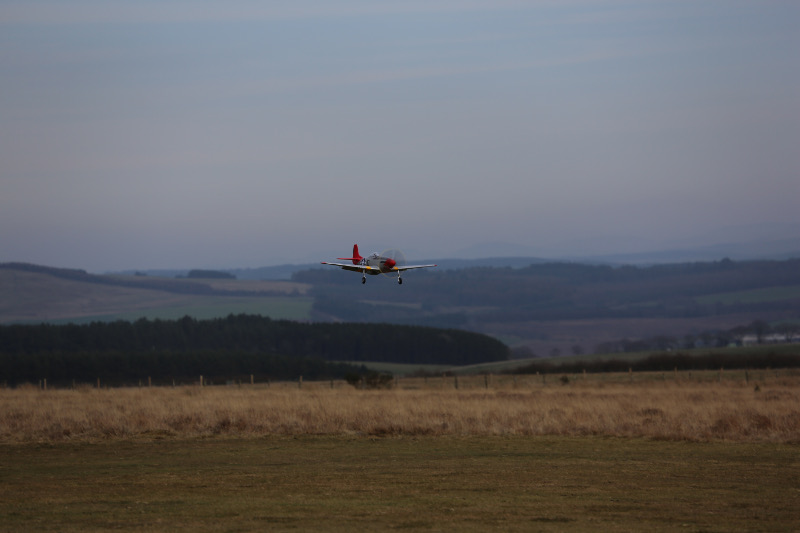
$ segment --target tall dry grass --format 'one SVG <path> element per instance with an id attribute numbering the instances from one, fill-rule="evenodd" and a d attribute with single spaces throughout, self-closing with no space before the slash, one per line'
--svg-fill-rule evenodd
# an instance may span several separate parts
<path id="1" fill-rule="evenodd" d="M 403 380 L 392 390 L 360 391 L 341 383 L 316 383 L 202 387 L 97 389 L 86 386 L 71 390 L 41 390 L 36 386 L 0 390 L 0 442 L 10 443 L 166 437 L 189 438 L 216 435 L 245 436 L 291 435 L 593 435 L 698 441 L 717 440 L 800 443 L 800 374 L 780 377 L 763 376 L 759 381 L 700 379 L 655 379 L 628 382 L 626 377 L 585 379 L 577 378 L 564 385 L 551 377 L 548 384 L 538 378 L 462 379 L 456 389 L 453 379 Z"/>

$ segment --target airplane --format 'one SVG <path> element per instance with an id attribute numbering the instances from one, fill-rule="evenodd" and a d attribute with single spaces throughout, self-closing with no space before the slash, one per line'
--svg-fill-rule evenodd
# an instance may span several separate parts
<path id="1" fill-rule="evenodd" d="M 373 253 L 366 257 L 362 257 L 359 253 L 357 244 L 354 244 L 352 257 L 341 257 L 336 259 L 349 261 L 353 264 L 348 264 L 328 262 L 320 262 L 322 264 L 342 267 L 342 269 L 362 273 L 362 284 L 366 283 L 366 274 L 372 275 L 387 274 L 396 272 L 397 276 L 398 284 L 402 284 L 402 272 L 413 269 L 434 267 L 438 266 L 434 264 L 428 265 L 398 265 L 398 262 L 404 263 L 404 258 L 401 253 L 395 250 L 395 257 L 390 257 L 386 251 L 384 255 Z"/>

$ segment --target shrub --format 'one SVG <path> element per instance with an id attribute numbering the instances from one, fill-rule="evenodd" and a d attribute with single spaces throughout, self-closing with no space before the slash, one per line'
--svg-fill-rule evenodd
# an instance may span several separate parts
<path id="1" fill-rule="evenodd" d="M 386 373 L 382 373 L 372 371 L 362 374 L 349 373 L 345 377 L 346 382 L 356 388 L 369 389 L 389 389 L 392 385 L 393 375 Z"/>

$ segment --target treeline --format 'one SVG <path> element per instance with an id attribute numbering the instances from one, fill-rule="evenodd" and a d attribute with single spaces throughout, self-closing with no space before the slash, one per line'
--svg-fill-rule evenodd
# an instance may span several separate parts
<path id="1" fill-rule="evenodd" d="M 311 356 L 330 361 L 364 361 L 462 365 L 508 359 L 509 350 L 502 342 L 485 335 L 457 330 L 445 330 L 427 327 L 379 324 L 325 323 L 312 324 L 283 320 L 275 320 L 257 315 L 240 314 L 218 319 L 198 320 L 187 316 L 177 320 L 140 319 L 136 321 L 94 322 L 84 325 L 66 324 L 12 325 L 0 326 L 0 353 L 29 354 L 47 352 L 71 353 L 78 352 L 103 353 L 114 351 L 125 352 L 198 352 L 202 351 L 263 353 L 293 356 Z"/>
<path id="2" fill-rule="evenodd" d="M 236 276 L 230 273 L 221 271 L 200 269 L 194 269 L 189 271 L 186 277 L 190 279 L 236 279 Z"/>
<path id="3" fill-rule="evenodd" d="M 532 374 L 539 373 L 546 374 L 561 373 L 570 374 L 586 372 L 593 373 L 636 371 L 636 372 L 698 371 L 703 370 L 740 369 L 799 368 L 800 364 L 800 354 L 789 354 L 774 352 L 764 354 L 760 353 L 728 354 L 712 353 L 705 355 L 695 355 L 684 353 L 667 353 L 655 354 L 641 360 L 631 361 L 616 359 L 593 359 L 577 361 L 554 362 L 550 361 L 539 361 L 514 370 L 515 374 Z"/>
<path id="4" fill-rule="evenodd" d="M 259 383 L 274 380 L 296 380 L 301 377 L 307 380 L 342 379 L 355 372 L 363 372 L 366 368 L 343 363 L 334 363 L 313 357 L 295 357 L 258 353 L 209 351 L 177 352 L 152 351 L 148 352 L 112 351 L 101 353 L 79 352 L 43 352 L 31 354 L 16 354 L 0 353 L 0 384 L 11 386 L 27 383 L 36 383 L 45 380 L 51 385 L 94 384 L 98 382 L 103 386 L 114 386 L 150 383 L 157 385 L 182 384 L 198 382 L 202 375 L 204 383 L 249 382 L 251 378 Z"/>
<path id="5" fill-rule="evenodd" d="M 140 319 L 135 322 L 95 322 L 84 325 L 16 325 L 0 326 L 0 380 L 10 382 L 33 379 L 83 379 L 101 374 L 118 379 L 128 378 L 208 375 L 269 374 L 276 380 L 299 376 L 341 376 L 354 369 L 329 366 L 330 362 L 357 361 L 460 365 L 503 360 L 509 358 L 509 348 L 495 339 L 478 333 L 413 326 L 394 326 L 386 324 L 307 324 L 252 315 L 230 315 L 223 319 L 199 320 L 188 317 L 173 321 Z M 302 370 L 311 364 L 316 370 Z"/>

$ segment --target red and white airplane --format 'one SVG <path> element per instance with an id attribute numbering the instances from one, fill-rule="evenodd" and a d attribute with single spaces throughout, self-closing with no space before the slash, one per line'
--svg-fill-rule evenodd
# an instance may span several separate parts
<path id="1" fill-rule="evenodd" d="M 402 284 L 402 272 L 413 269 L 434 267 L 438 266 L 434 264 L 428 265 L 405 265 L 405 259 L 402 253 L 397 250 L 389 250 L 381 254 L 373 253 L 367 257 L 362 257 L 359 253 L 357 244 L 354 244 L 352 257 L 336 259 L 349 261 L 353 264 L 325 262 L 320 262 L 322 264 L 342 267 L 342 269 L 362 273 L 362 284 L 366 282 L 366 274 L 375 275 L 397 273 L 398 284 Z"/>

